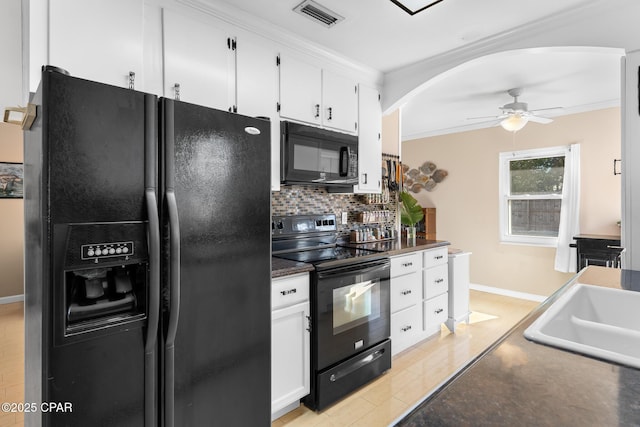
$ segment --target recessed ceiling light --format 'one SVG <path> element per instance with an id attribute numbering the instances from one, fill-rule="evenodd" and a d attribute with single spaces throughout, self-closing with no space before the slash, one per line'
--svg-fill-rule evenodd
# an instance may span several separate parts
<path id="1" fill-rule="evenodd" d="M 435 0 L 437 1 L 429 0 L 390 0 L 411 15 L 413 15 L 434 5 L 444 0 Z"/>

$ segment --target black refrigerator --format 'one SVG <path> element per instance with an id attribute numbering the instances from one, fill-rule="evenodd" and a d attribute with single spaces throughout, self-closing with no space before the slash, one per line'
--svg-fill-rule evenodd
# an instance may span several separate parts
<path id="1" fill-rule="evenodd" d="M 25 414 L 25 426 L 266 426 L 270 424 L 270 122 L 76 78 L 54 67 L 44 67 L 41 83 L 31 102 L 37 105 L 37 118 L 25 138 L 25 399 L 40 410 Z M 62 403 L 55 410 L 43 411 L 49 402 Z"/>

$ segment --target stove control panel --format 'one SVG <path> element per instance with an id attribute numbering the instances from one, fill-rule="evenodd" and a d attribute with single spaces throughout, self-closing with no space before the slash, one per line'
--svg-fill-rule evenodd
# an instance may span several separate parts
<path id="1" fill-rule="evenodd" d="M 333 232 L 337 231 L 337 222 L 335 214 L 325 214 L 323 215 L 304 215 L 280 216 L 272 218 L 272 235 L 276 236 L 295 235 L 315 233 L 326 232 Z"/>
<path id="2" fill-rule="evenodd" d="M 122 242 L 102 243 L 82 245 L 81 248 L 81 259 L 85 260 L 109 257 L 130 256 L 134 254 L 134 243 L 130 241 L 128 242 Z"/>

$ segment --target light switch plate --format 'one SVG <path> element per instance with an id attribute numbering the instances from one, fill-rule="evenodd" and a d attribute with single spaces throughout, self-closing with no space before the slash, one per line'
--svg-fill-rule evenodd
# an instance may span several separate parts
<path id="1" fill-rule="evenodd" d="M 341 224 L 347 224 L 347 214 L 349 213 L 345 212 L 342 212 L 341 215 Z"/>

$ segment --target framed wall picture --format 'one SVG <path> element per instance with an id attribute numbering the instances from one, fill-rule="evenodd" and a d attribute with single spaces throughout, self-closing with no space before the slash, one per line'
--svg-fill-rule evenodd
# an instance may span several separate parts
<path id="1" fill-rule="evenodd" d="M 21 163 L 0 162 L 0 198 L 23 198 L 23 164 Z"/>

